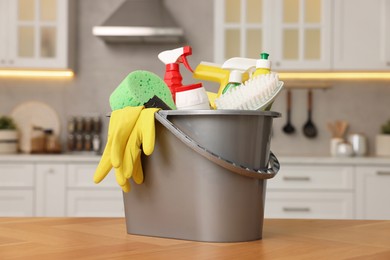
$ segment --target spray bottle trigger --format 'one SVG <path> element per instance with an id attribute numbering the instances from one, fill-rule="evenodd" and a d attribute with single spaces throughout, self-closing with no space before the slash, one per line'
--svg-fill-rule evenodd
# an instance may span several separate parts
<path id="1" fill-rule="evenodd" d="M 181 60 L 184 65 L 187 69 L 193 73 L 193 71 L 188 62 L 185 55 L 182 55 L 181 58 Z"/>

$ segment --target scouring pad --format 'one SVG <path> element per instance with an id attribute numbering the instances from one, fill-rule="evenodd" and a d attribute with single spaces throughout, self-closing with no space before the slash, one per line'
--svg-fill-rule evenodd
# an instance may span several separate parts
<path id="1" fill-rule="evenodd" d="M 176 107 L 170 91 L 168 87 L 165 83 L 160 77 L 153 73 L 148 71 L 138 70 L 137 71 L 131 72 L 120 84 L 114 91 L 111 95 L 109 100 L 112 111 L 116 110 L 121 109 L 127 106 L 140 106 L 148 101 L 155 95 L 168 105 L 172 109 L 176 109 Z"/>

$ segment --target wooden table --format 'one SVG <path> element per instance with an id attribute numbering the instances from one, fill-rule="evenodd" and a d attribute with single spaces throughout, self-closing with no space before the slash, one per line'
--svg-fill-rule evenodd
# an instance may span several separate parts
<path id="1" fill-rule="evenodd" d="M 0 259 L 49 259 L 53 260 L 62 259 L 203 259 L 344 259 L 348 258 L 373 259 L 390 259 L 390 221 L 325 220 L 276 220 L 266 219 L 264 223 L 263 240 L 238 243 L 207 243 L 129 235 L 126 232 L 124 218 L 0 218 Z"/>

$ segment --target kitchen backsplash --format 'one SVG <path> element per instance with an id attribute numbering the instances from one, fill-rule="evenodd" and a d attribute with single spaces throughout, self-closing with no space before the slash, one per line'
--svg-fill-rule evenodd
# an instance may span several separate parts
<path id="1" fill-rule="evenodd" d="M 157 54 L 163 50 L 175 48 L 179 46 L 170 44 L 124 44 L 108 45 L 91 34 L 92 27 L 101 24 L 123 0 L 84 0 L 77 1 L 78 11 L 76 74 L 75 78 L 70 80 L 8 79 L 0 78 L 0 113 L 8 114 L 15 107 L 22 102 L 32 100 L 43 101 L 55 109 L 61 118 L 62 126 L 61 140 L 66 146 L 67 130 L 67 120 L 70 116 L 75 115 L 95 113 L 101 115 L 106 115 L 110 110 L 108 98 L 111 93 L 129 72 L 139 69 L 149 70 L 163 77 L 164 68 L 157 58 Z M 313 120 L 319 131 L 317 138 L 313 139 L 308 139 L 303 135 L 302 128 L 307 119 L 307 112 L 306 89 L 293 89 L 292 94 L 293 101 L 292 112 L 292 122 L 296 129 L 296 133 L 292 135 L 283 134 L 282 129 L 286 122 L 286 91 L 283 91 L 273 106 L 273 110 L 283 113 L 283 117 L 274 120 L 272 150 L 279 155 L 329 155 L 331 135 L 326 126 L 327 122 L 341 119 L 350 122 L 349 132 L 358 132 L 367 134 L 369 145 L 369 153 L 374 154 L 374 139 L 379 130 L 381 124 L 390 118 L 389 102 L 390 96 L 390 84 L 371 82 L 350 82 L 337 84 L 331 88 L 325 90 L 317 89 L 313 91 Z M 184 28 L 187 41 L 192 47 L 194 53 L 191 58 L 190 64 L 194 67 L 201 61 L 213 59 L 213 1 L 205 0 L 194 1 L 186 0 L 166 0 L 167 7 L 174 15 L 180 25 Z M 102 117 L 102 137 L 106 133 L 109 119 Z M 190 83 L 196 81 L 183 71 L 184 81 Z M 206 88 L 215 90 L 218 86 L 205 83 Z M 193 17 L 197 22 L 195 26 L 189 17 Z"/>

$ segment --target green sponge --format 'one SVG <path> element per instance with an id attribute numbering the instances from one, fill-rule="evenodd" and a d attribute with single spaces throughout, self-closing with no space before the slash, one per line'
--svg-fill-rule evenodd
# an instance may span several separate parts
<path id="1" fill-rule="evenodd" d="M 109 100 L 112 111 L 120 109 L 129 106 L 135 107 L 136 106 L 141 106 L 154 96 L 157 96 L 163 101 L 172 109 L 176 109 L 176 107 L 170 91 L 168 87 L 165 83 L 160 77 L 153 73 L 148 71 L 139 70 L 131 72 L 120 84 L 114 91 L 111 95 Z"/>

